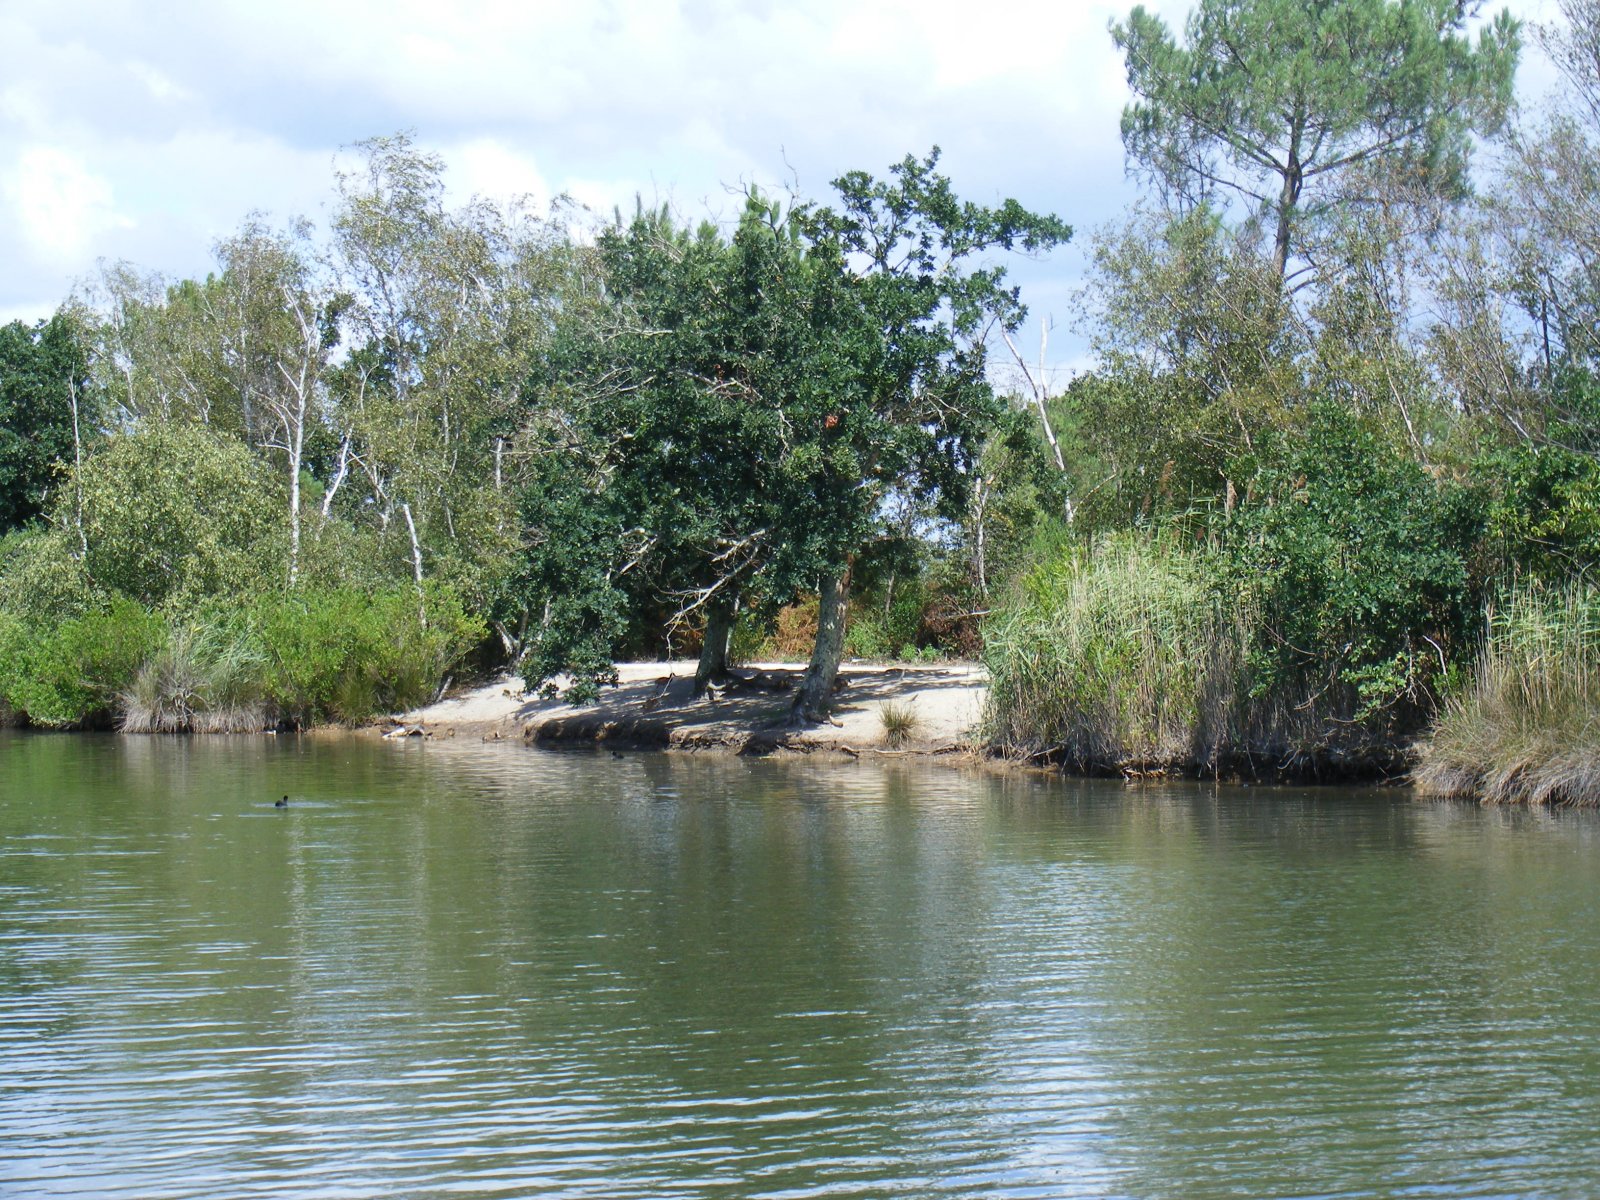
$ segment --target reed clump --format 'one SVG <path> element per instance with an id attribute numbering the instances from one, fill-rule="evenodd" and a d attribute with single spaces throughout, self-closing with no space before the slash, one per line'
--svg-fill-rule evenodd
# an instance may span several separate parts
<path id="1" fill-rule="evenodd" d="M 1217 603 L 1198 557 L 1157 540 L 1115 536 L 1040 566 L 1025 580 L 1017 600 L 989 626 L 985 642 L 991 685 L 987 719 L 991 744 L 1010 756 L 1052 758 L 1080 770 L 1127 772 L 1213 761 L 1234 720 L 1247 646 L 1245 628 Z"/>
<path id="2" fill-rule="evenodd" d="M 125 732 L 150 733 L 206 733 L 257 732 L 274 724 L 261 684 L 263 657 L 243 632 L 220 625 L 202 624 L 175 629 L 165 645 L 146 660 L 119 698 L 118 727 Z"/>
<path id="3" fill-rule="evenodd" d="M 1600 589 L 1592 587 L 1524 588 L 1490 616 L 1484 645 L 1473 678 L 1461 693 L 1449 699 L 1421 749 L 1413 782 L 1425 796 L 1480 798 L 1483 802 L 1588 806 L 1600 805 Z"/>

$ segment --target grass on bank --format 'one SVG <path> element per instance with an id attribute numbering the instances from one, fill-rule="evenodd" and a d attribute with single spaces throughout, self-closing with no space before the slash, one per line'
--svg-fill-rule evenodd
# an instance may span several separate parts
<path id="1" fill-rule="evenodd" d="M 917 735 L 922 725 L 921 716 L 911 702 L 900 703 L 886 700 L 879 708 L 879 717 L 884 733 L 885 742 L 891 747 L 900 746 Z"/>
<path id="2" fill-rule="evenodd" d="M 1120 537 L 1042 565 L 1029 576 L 1017 601 L 991 623 L 986 634 L 986 657 L 992 678 L 988 712 L 990 742 L 1006 753 L 1021 757 L 1052 757 L 1080 770 L 1115 771 L 1214 762 L 1232 724 L 1246 646 L 1242 626 L 1217 606 L 1199 563 L 1191 554 L 1144 539 Z"/>
<path id="3" fill-rule="evenodd" d="M 1337 655 L 1284 664 L 1282 619 L 1247 574 L 1223 569 L 1216 556 L 1167 537 L 1124 533 L 1068 550 L 1037 566 L 986 630 L 986 661 L 992 678 L 987 713 L 988 744 L 1004 755 L 1105 774 L 1237 774 L 1261 777 L 1388 774 L 1402 765 L 1384 711 L 1367 714 L 1346 660 Z"/>
<path id="4" fill-rule="evenodd" d="M 1600 806 L 1600 588 L 1574 587 L 1560 590 L 1524 589 L 1490 617 L 1486 641 L 1474 677 L 1464 692 L 1449 701 L 1422 748 L 1414 782 L 1423 795 L 1480 799 L 1487 802 Z"/>

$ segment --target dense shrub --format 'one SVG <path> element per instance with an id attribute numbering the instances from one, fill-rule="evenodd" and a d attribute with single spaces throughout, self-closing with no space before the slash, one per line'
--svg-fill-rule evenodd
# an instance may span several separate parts
<path id="1" fill-rule="evenodd" d="M 258 601 L 250 613 L 250 627 L 263 655 L 263 693 L 282 721 L 300 726 L 326 720 L 359 721 L 377 712 L 407 708 L 429 700 L 445 674 L 486 632 L 480 620 L 466 614 L 455 595 L 442 586 L 430 587 L 422 601 L 414 589 L 395 587 L 372 593 L 342 588 L 305 592 Z"/>
<path id="2" fill-rule="evenodd" d="M 6 716 L 43 728 L 117 725 L 129 732 L 226 732 L 333 720 L 356 722 L 383 711 L 412 707 L 430 699 L 447 673 L 483 635 L 482 623 L 467 615 L 451 591 L 439 585 L 426 591 L 426 620 L 414 588 L 315 590 L 205 608 L 190 621 L 170 630 L 164 618 L 123 597 L 102 609 L 50 627 L 0 613 L 0 703 Z"/>
<path id="3" fill-rule="evenodd" d="M 32 625 L 14 617 L 0 618 L 0 697 L 13 712 L 37 727 L 62 728 L 109 724 L 119 696 L 131 683 L 142 664 L 164 644 L 168 635 L 164 620 L 127 599 L 118 599 L 103 609 L 52 626 Z"/>
<path id="4" fill-rule="evenodd" d="M 1414 732 L 1432 715 L 1439 686 L 1449 681 L 1452 665 L 1474 645 L 1481 587 L 1469 569 L 1484 528 L 1478 497 L 1465 489 L 1434 480 L 1424 469 L 1346 411 L 1323 405 L 1297 440 L 1266 450 L 1254 500 L 1214 526 L 1221 534 L 1228 589 L 1242 597 L 1261 623 L 1250 654 L 1254 694 L 1277 694 L 1322 716 L 1329 740 L 1354 721 L 1375 735 Z"/>

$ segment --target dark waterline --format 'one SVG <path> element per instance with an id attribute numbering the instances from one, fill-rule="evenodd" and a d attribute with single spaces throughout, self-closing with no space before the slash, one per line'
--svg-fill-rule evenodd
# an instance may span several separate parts
<path id="1" fill-rule="evenodd" d="M 972 776 L 951 769 L 532 752 L 519 747 L 256 739 L 0 736 L 0 1196 L 1155 1197 L 1585 1195 L 1600 1187 L 1600 817 L 1418 804 L 1402 792 L 1145 786 Z"/>

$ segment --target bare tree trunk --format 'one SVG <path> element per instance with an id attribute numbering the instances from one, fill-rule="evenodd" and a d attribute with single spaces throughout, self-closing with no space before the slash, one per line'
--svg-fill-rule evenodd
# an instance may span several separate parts
<path id="1" fill-rule="evenodd" d="M 986 519 L 990 495 L 989 480 L 981 474 L 976 481 L 973 506 L 975 523 L 974 550 L 973 563 L 980 596 L 988 599 Z"/>
<path id="2" fill-rule="evenodd" d="M 708 606 L 705 634 L 694 683 L 695 695 L 702 695 L 708 686 L 725 678 L 729 670 L 729 651 L 738 603 L 714 602 Z"/>
<path id="3" fill-rule="evenodd" d="M 338 466 L 333 478 L 325 489 L 321 507 L 321 516 L 325 521 L 329 518 L 332 504 L 337 493 L 347 477 L 351 451 L 350 436 L 347 432 L 341 440 L 339 451 Z"/>
<path id="4" fill-rule="evenodd" d="M 414 521 L 409 503 L 402 503 L 399 507 L 405 518 L 411 542 L 415 584 L 419 607 L 419 623 L 423 629 L 427 629 L 422 553 Z"/>
<path id="5" fill-rule="evenodd" d="M 303 415 L 294 432 L 289 466 L 290 476 L 290 494 L 289 498 L 290 522 L 289 587 L 292 592 L 297 586 L 301 544 L 301 486 L 300 475 L 303 452 Z"/>
<path id="6" fill-rule="evenodd" d="M 79 414 L 78 391 L 76 380 L 69 376 L 68 383 L 69 399 L 73 428 L 75 468 L 74 477 L 74 517 L 82 554 L 86 559 L 87 555 L 87 541 L 83 521 L 83 491 L 82 478 L 83 458 Z"/>
<path id="7" fill-rule="evenodd" d="M 851 571 L 846 567 L 841 572 L 824 575 L 819 593 L 818 630 L 811 661 L 793 702 L 790 718 L 797 723 L 822 721 L 826 719 L 844 647 L 845 621 Z"/>
<path id="8" fill-rule="evenodd" d="M 1002 335 L 1029 386 L 1041 424 L 1042 429 L 1059 472 L 1066 473 L 1063 454 L 1049 417 L 1047 406 L 1049 400 L 1045 361 L 1048 341 L 1049 323 L 1047 319 L 1041 326 L 1040 362 L 1037 376 L 1031 371 L 1009 333 L 1002 330 Z"/>

